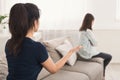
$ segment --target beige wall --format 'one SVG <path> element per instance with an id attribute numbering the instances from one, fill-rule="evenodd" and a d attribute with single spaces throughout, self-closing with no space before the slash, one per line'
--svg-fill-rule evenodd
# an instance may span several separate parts
<path id="1" fill-rule="evenodd" d="M 105 52 L 106 52 L 112 55 L 113 57 L 112 62 L 116 63 L 120 63 L 120 30 L 95 30 L 95 35 L 97 39 L 98 43 L 99 50 Z"/>

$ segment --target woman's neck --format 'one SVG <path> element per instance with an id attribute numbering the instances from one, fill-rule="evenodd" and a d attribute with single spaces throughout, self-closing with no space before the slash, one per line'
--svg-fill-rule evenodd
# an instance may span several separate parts
<path id="1" fill-rule="evenodd" d="M 33 36 L 34 31 L 30 30 L 30 32 L 29 30 L 26 36 L 26 37 L 30 38 L 34 37 Z"/>

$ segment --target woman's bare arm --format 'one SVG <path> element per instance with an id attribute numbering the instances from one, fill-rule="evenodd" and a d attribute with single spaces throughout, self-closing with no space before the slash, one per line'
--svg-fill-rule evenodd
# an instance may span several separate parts
<path id="1" fill-rule="evenodd" d="M 53 61 L 50 57 L 44 62 L 42 63 L 43 67 L 47 69 L 50 73 L 55 73 L 64 66 L 64 65 L 72 54 L 77 51 L 81 48 L 81 46 L 77 46 L 79 47 L 76 47 L 72 49 L 63 57 L 58 61 L 55 63 Z"/>

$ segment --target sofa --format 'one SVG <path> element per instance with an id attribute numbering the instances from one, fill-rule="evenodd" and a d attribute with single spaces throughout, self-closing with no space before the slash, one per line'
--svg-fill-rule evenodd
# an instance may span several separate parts
<path id="1" fill-rule="evenodd" d="M 77 58 L 74 65 L 71 66 L 66 63 L 63 68 L 56 73 L 54 74 L 49 73 L 46 69 L 43 68 L 38 77 L 37 80 L 102 80 L 103 78 L 103 59 L 99 58 L 94 58 L 90 60 L 86 60 L 82 58 L 76 53 L 77 57 Z M 42 38 L 39 41 L 43 43 L 45 46 L 48 52 L 50 57 L 52 58 L 54 62 L 56 62 L 63 56 L 59 53 L 60 52 L 56 50 L 56 47 L 62 44 L 63 44 L 64 40 L 66 40 L 66 39 L 70 41 L 73 46 L 79 45 L 79 32 L 76 30 L 40 30 Z M 6 80 L 6 77 L 8 73 L 7 70 L 7 65 L 5 57 L 5 54 L 4 57 L 3 55 L 1 59 L 0 57 L 0 80 Z"/>
<path id="2" fill-rule="evenodd" d="M 71 66 L 66 63 L 64 67 L 56 73 L 55 74 L 51 74 L 47 71 L 44 69 L 43 69 L 38 77 L 38 80 L 102 80 L 103 78 L 103 59 L 99 58 L 94 58 L 90 60 L 86 60 L 82 58 L 77 54 L 77 59 L 74 65 L 72 66 Z M 53 60 L 55 62 L 56 62 L 62 57 L 60 53 L 58 51 L 57 52 L 55 48 L 61 44 L 63 44 L 63 42 L 66 38 L 67 39 L 71 42 L 73 46 L 79 45 L 79 35 L 80 35 L 79 31 L 75 30 L 42 30 L 41 32 L 42 40 L 43 44 L 46 46 L 46 50 L 47 49 L 50 56 Z"/>

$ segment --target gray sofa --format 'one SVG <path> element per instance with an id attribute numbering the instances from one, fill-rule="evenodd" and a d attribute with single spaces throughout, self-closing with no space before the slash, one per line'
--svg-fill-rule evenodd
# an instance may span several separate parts
<path id="1" fill-rule="evenodd" d="M 64 64 L 66 65 L 60 70 L 56 73 L 55 74 L 51 74 L 43 68 L 39 75 L 37 80 L 102 80 L 103 76 L 103 59 L 99 58 L 94 58 L 90 60 L 86 60 L 82 59 L 78 54 L 77 59 L 77 60 L 75 64 L 73 65 L 75 66 L 69 66 L 68 64 Z M 39 32 L 43 33 L 41 35 L 42 37 L 40 41 L 43 42 L 43 43 L 46 47 L 50 56 L 53 60 L 54 62 L 58 61 L 61 57 L 61 55 L 55 50 L 55 46 L 56 48 L 59 44 L 63 44 L 62 43 L 66 38 L 69 39 L 74 46 L 79 44 L 79 32 L 75 30 L 56 30 L 58 31 L 54 30 L 46 30 L 42 31 Z M 0 80 L 6 80 L 7 72 L 8 74 L 7 70 L 7 66 L 6 61 L 4 57 L 4 55 L 1 59 L 0 57 Z"/>
<path id="2" fill-rule="evenodd" d="M 77 56 L 77 60 L 74 66 L 70 66 L 66 64 L 65 65 L 61 70 L 54 74 L 51 74 L 44 69 L 43 70 L 40 74 L 38 78 L 38 80 L 68 80 L 66 79 L 71 80 L 102 80 L 103 76 L 103 59 L 99 58 L 94 58 L 90 60 L 86 60 L 82 59 L 78 54 Z M 55 62 L 59 60 L 61 58 L 59 52 L 56 51 L 55 48 L 56 47 L 61 44 L 62 44 L 62 43 L 66 38 L 70 40 L 71 43 L 75 46 L 79 44 L 79 35 L 80 33 L 78 31 L 74 30 L 44 30 L 46 31 L 41 31 L 42 35 L 42 39 L 43 43 L 46 47 L 49 53 L 49 54 L 53 60 Z"/>
<path id="3" fill-rule="evenodd" d="M 75 65 L 71 67 L 72 66 L 69 66 L 65 65 L 61 70 L 54 74 L 51 74 L 44 69 L 43 69 L 38 78 L 38 80 L 102 80 L 103 76 L 101 75 L 103 75 L 103 71 L 102 64 L 96 61 L 102 61 L 102 60 L 95 59 L 97 60 L 95 61 L 88 61 L 90 62 L 86 61 L 77 61 Z"/>
<path id="4" fill-rule="evenodd" d="M 89 61 L 82 61 L 78 59 L 74 66 L 71 67 L 71 66 L 66 65 L 60 70 L 56 73 L 55 74 L 51 74 L 43 68 L 40 74 L 39 75 L 37 80 L 102 80 L 103 76 L 102 77 L 103 73 L 103 67 L 102 62 L 103 60 L 99 58 L 95 58 L 97 59 L 93 59 Z M 7 71 L 7 65 L 5 61 L 6 60 L 2 61 L 4 60 L 0 60 L 0 80 L 6 80 L 6 77 L 8 72 Z"/>

